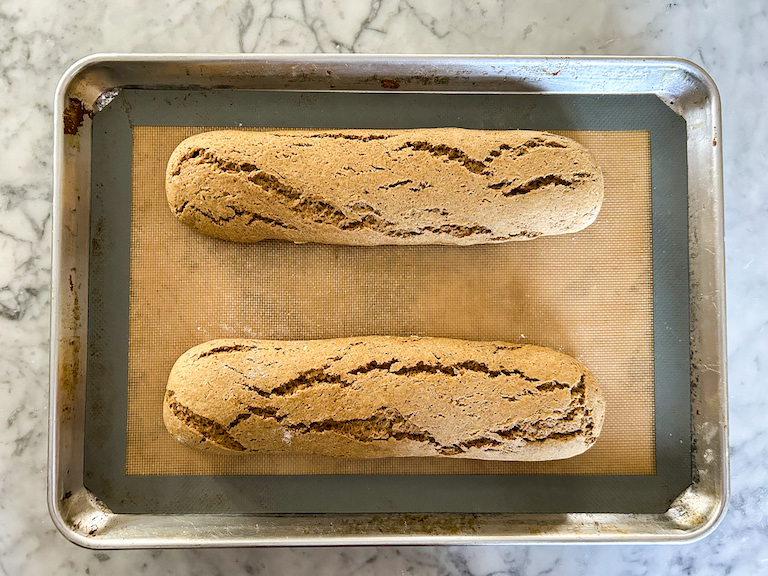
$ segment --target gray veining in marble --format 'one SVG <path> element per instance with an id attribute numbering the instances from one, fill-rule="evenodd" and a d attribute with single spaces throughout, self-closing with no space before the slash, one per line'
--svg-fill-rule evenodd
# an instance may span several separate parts
<path id="1" fill-rule="evenodd" d="M 613 1 L 545 2 L 538 0 L 273 0 L 269 2 L 222 0 L 87 2 L 83 0 L 4 0 L 0 5 L 0 367 L 0 574 L 86 574 L 387 574 L 552 575 L 582 573 L 631 574 L 768 574 L 768 396 L 766 392 L 768 336 L 768 263 L 762 250 L 768 241 L 765 175 L 768 171 L 768 122 L 764 95 L 768 90 L 768 3 L 758 0 Z M 83 55 L 105 51 L 150 52 L 361 52 L 667 55 L 688 58 L 706 67 L 720 87 L 723 102 L 732 462 L 732 504 L 721 526 L 705 540 L 690 545 L 668 546 L 283 549 L 271 550 L 190 550 L 96 552 L 76 548 L 57 533 L 48 516 L 45 501 L 49 301 L 52 101 L 54 87 L 64 68 Z"/>

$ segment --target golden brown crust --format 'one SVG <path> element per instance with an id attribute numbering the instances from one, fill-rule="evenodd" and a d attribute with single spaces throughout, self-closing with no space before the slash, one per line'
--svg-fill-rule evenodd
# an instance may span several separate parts
<path id="1" fill-rule="evenodd" d="M 395 456 L 441 456 L 503 460 L 546 460 L 572 457 L 588 449 L 599 435 L 604 415 L 604 401 L 591 373 L 574 358 L 547 348 L 498 342 L 477 342 L 438 338 L 372 336 L 311 341 L 215 340 L 193 347 L 178 359 L 169 377 L 164 406 L 165 427 L 180 441 L 196 448 L 243 452 L 298 452 L 345 458 L 373 458 Z"/>
<path id="2" fill-rule="evenodd" d="M 232 241 L 255 242 L 265 239 L 357 245 L 410 244 L 450 244 L 461 245 L 502 242 L 579 231 L 594 221 L 603 200 L 603 175 L 587 150 L 573 140 L 544 132 L 442 129 L 290 131 L 275 132 L 221 131 L 202 133 L 184 140 L 172 154 L 166 171 L 166 193 L 171 210 L 181 221 L 207 235 Z"/>

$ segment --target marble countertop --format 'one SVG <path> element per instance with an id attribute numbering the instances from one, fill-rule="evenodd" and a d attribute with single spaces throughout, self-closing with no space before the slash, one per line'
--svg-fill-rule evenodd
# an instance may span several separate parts
<path id="1" fill-rule="evenodd" d="M 426 0 L 276 0 L 262 2 L 245 0 L 133 0 L 89 3 L 82 0 L 5 0 L 0 6 L 0 335 L 0 574 L 57 574 L 236 574 L 298 573 L 331 574 L 465 574 L 469 575 L 606 573 L 611 574 L 768 574 L 768 397 L 766 393 L 768 336 L 768 261 L 759 254 L 768 241 L 768 203 L 761 185 L 768 170 L 768 117 L 764 105 L 768 82 L 768 4 L 758 1 L 730 2 L 726 0 L 542 2 L 538 0 L 454 0 L 448 3 Z M 93 52 L 240 52 L 308 52 L 668 55 L 694 60 L 711 73 L 720 88 L 723 105 L 725 175 L 732 498 L 729 511 L 720 526 L 707 538 L 694 544 L 660 546 L 428 547 L 127 551 L 88 551 L 72 545 L 57 532 L 48 515 L 45 496 L 50 288 L 52 109 L 54 87 L 68 64 Z"/>

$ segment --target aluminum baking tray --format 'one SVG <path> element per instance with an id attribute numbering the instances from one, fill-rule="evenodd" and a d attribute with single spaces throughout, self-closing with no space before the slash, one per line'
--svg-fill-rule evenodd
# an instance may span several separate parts
<path id="1" fill-rule="evenodd" d="M 476 56 L 98 55 L 82 59 L 64 74 L 57 89 L 55 105 L 52 327 L 48 504 L 54 523 L 72 542 L 92 548 L 220 546 L 624 542 L 688 541 L 708 533 L 722 517 L 728 498 L 727 418 L 722 173 L 719 96 L 711 79 L 698 66 L 682 60 L 658 58 L 480 57 Z M 109 196 L 124 200 L 126 184 L 116 172 L 109 188 L 94 162 L 106 141 L 94 137 L 94 117 L 121 95 L 135 94 L 135 103 L 163 99 L 169 125 L 175 121 L 173 104 L 201 94 L 238 95 L 277 93 L 317 93 L 319 101 L 333 94 L 374 95 L 393 91 L 417 95 L 518 95 L 554 97 L 562 103 L 560 121 L 567 124 L 586 110 L 582 103 L 601 96 L 600 104 L 615 111 L 631 103 L 661 102 L 684 120 L 679 163 L 666 162 L 668 181 L 683 185 L 678 194 L 654 194 L 654 264 L 688 273 L 682 279 L 687 308 L 654 293 L 656 348 L 684 354 L 682 362 L 656 362 L 657 369 L 684 376 L 682 396 L 665 398 L 657 385 L 656 454 L 685 455 L 670 462 L 659 461 L 656 477 L 569 477 L 518 479 L 523 484 L 493 485 L 493 478 L 472 477 L 480 492 L 518 488 L 550 494 L 572 486 L 573 500 L 533 509 L 494 510 L 468 502 L 463 506 L 421 510 L 418 503 L 372 511 L 345 504 L 344 477 L 324 478 L 340 507 L 321 511 L 259 511 L 249 504 L 237 509 L 173 507 L 174 494 L 208 489 L 210 478 L 191 483 L 173 476 L 124 486 L 126 492 L 149 492 L 142 508 L 104 498 L 105 484 L 88 481 L 86 450 L 89 398 L 113 398 L 119 412 L 126 381 L 111 376 L 113 365 L 103 357 L 94 371 L 94 327 L 108 320 L 112 293 L 93 298 L 105 275 L 94 268 L 93 198 Z M 667 492 L 672 495 L 662 509 L 631 497 L 639 485 L 648 494 Z M 683 222 L 668 236 L 656 231 L 657 216 Z M 412 478 L 408 489 L 427 495 L 433 477 Z M 665 410 L 666 399 L 683 407 L 691 422 Z M 227 125 L 227 116 L 212 110 L 204 125 Z M 690 331 L 690 340 L 669 338 L 681 324 Z M 595 507 L 587 495 L 601 490 L 607 504 Z M 682 451 L 657 450 L 670 440 L 684 444 Z M 284 490 L 300 489 L 301 478 L 285 478 Z M 666 151 L 667 143 L 651 136 L 655 154 Z M 125 419 L 114 420 L 115 437 L 124 436 Z M 228 481 L 244 490 L 254 476 Z M 449 476 L 445 481 L 457 493 L 467 484 L 454 484 Z"/>

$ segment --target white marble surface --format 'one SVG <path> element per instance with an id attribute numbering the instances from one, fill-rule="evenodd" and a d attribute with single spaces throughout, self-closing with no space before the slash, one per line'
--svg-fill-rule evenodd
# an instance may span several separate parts
<path id="1" fill-rule="evenodd" d="M 580 2 L 529 0 L 275 0 L 268 2 L 233 0 L 124 0 L 120 2 L 87 2 L 83 0 L 3 0 L 0 7 L 0 367 L 0 573 L 5 574 L 241 574 L 294 573 L 337 574 L 467 574 L 471 575 L 604 573 L 611 574 L 768 574 L 768 397 L 766 393 L 768 336 L 768 263 L 761 250 L 768 243 L 765 177 L 768 170 L 768 117 L 764 105 L 768 82 L 768 6 L 763 0 L 661 0 L 584 0 Z M 719 85 L 722 94 L 725 155 L 732 475 L 732 502 L 725 520 L 713 534 L 701 542 L 680 546 L 382 548 L 93 552 L 77 548 L 57 533 L 49 518 L 45 502 L 50 254 L 52 99 L 57 80 L 68 64 L 89 53 L 109 51 L 144 52 L 360 52 L 675 55 L 702 63 Z"/>

